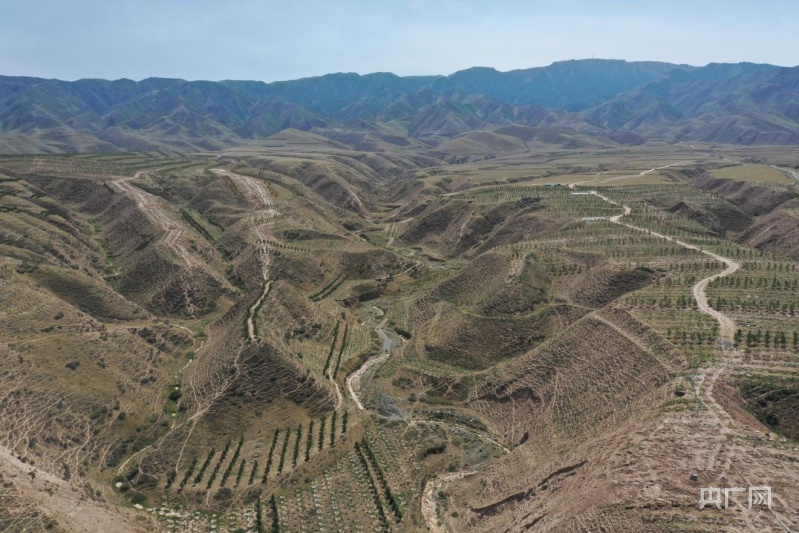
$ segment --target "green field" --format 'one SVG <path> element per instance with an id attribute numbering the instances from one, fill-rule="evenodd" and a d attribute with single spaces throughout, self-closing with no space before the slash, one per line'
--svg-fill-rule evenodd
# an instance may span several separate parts
<path id="1" fill-rule="evenodd" d="M 756 183 L 794 184 L 796 182 L 777 169 L 767 165 L 748 165 L 744 165 L 727 167 L 713 171 L 714 175 L 720 178 Z"/>

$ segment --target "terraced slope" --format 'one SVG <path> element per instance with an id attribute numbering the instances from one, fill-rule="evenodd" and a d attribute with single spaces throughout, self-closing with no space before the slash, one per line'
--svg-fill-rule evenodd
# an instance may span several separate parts
<path id="1" fill-rule="evenodd" d="M 508 155 L 500 164 L 447 163 L 391 154 L 354 151 L 288 131 L 277 146 L 255 146 L 199 158 L 158 154 L 12 157 L 0 160 L 0 394 L 0 530 L 247 531 L 533 531 L 795 530 L 796 472 L 797 266 L 790 248 L 777 251 L 749 234 L 776 216 L 792 216 L 791 183 L 759 183 L 756 198 L 739 194 L 738 186 L 707 175 L 722 165 L 738 180 L 748 169 L 727 166 L 742 155 L 734 149 L 664 145 L 582 154 L 580 150 Z M 730 509 L 697 508 L 698 487 L 770 485 L 775 498 L 771 510 L 732 503 Z M 768 149 L 756 156 L 783 168 L 793 155 Z"/>

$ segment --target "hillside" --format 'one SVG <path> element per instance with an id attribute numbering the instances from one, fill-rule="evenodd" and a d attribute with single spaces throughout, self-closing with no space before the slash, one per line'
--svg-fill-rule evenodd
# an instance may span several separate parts
<path id="1" fill-rule="evenodd" d="M 679 141 L 695 141 L 750 145 L 794 145 L 799 143 L 797 124 L 799 117 L 799 67 L 787 68 L 743 63 L 739 64 L 712 64 L 699 69 L 673 71 L 658 79 L 618 96 L 586 113 L 589 118 L 612 129 L 633 130 L 647 135 Z"/>
<path id="2" fill-rule="evenodd" d="M 499 124 L 505 114 L 529 108 L 456 92 L 429 97 L 429 124 L 450 127 L 454 110 L 498 128 L 460 132 L 432 148 L 428 139 L 400 137 L 388 122 L 324 134 L 292 129 L 208 155 L 155 152 L 1 156 L 0 177 L 0 529 L 7 531 L 241 532 L 278 531 L 766 531 L 797 527 L 797 365 L 799 354 L 796 222 L 799 156 L 790 148 L 674 144 L 615 137 L 585 122 L 579 131 L 544 123 L 575 119 L 569 111 L 547 111 L 527 125 Z M 697 508 L 701 486 L 743 486 L 755 479 L 775 492 L 771 511 L 735 500 L 730 509 Z"/>

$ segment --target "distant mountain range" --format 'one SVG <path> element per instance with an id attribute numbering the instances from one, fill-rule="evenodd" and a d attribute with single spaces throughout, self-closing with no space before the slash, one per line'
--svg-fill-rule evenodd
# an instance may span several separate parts
<path id="1" fill-rule="evenodd" d="M 153 78 L 140 81 L 87 79 L 71 82 L 33 78 L 0 76 L 0 152 L 112 151 L 117 150 L 214 150 L 268 137 L 290 127 L 342 140 L 346 133 L 367 133 L 397 141 L 392 144 L 436 147 L 475 131 L 523 132 L 522 137 L 560 139 L 561 144 L 575 146 L 575 138 L 597 137 L 603 143 L 638 143 L 650 138 L 742 144 L 799 144 L 799 69 L 749 63 L 708 65 L 700 68 L 666 63 L 592 59 L 558 62 L 546 67 L 502 72 L 489 68 L 472 68 L 446 76 L 401 77 L 388 73 L 362 75 L 341 73 L 284 82 L 226 81 L 216 82 Z"/>

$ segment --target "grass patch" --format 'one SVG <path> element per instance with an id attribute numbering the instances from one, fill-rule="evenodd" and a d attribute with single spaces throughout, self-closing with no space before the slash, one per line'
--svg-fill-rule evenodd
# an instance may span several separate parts
<path id="1" fill-rule="evenodd" d="M 755 183 L 768 183 L 791 184 L 796 182 L 779 170 L 767 165 L 738 165 L 724 168 L 712 171 L 714 175 L 719 178 Z"/>

